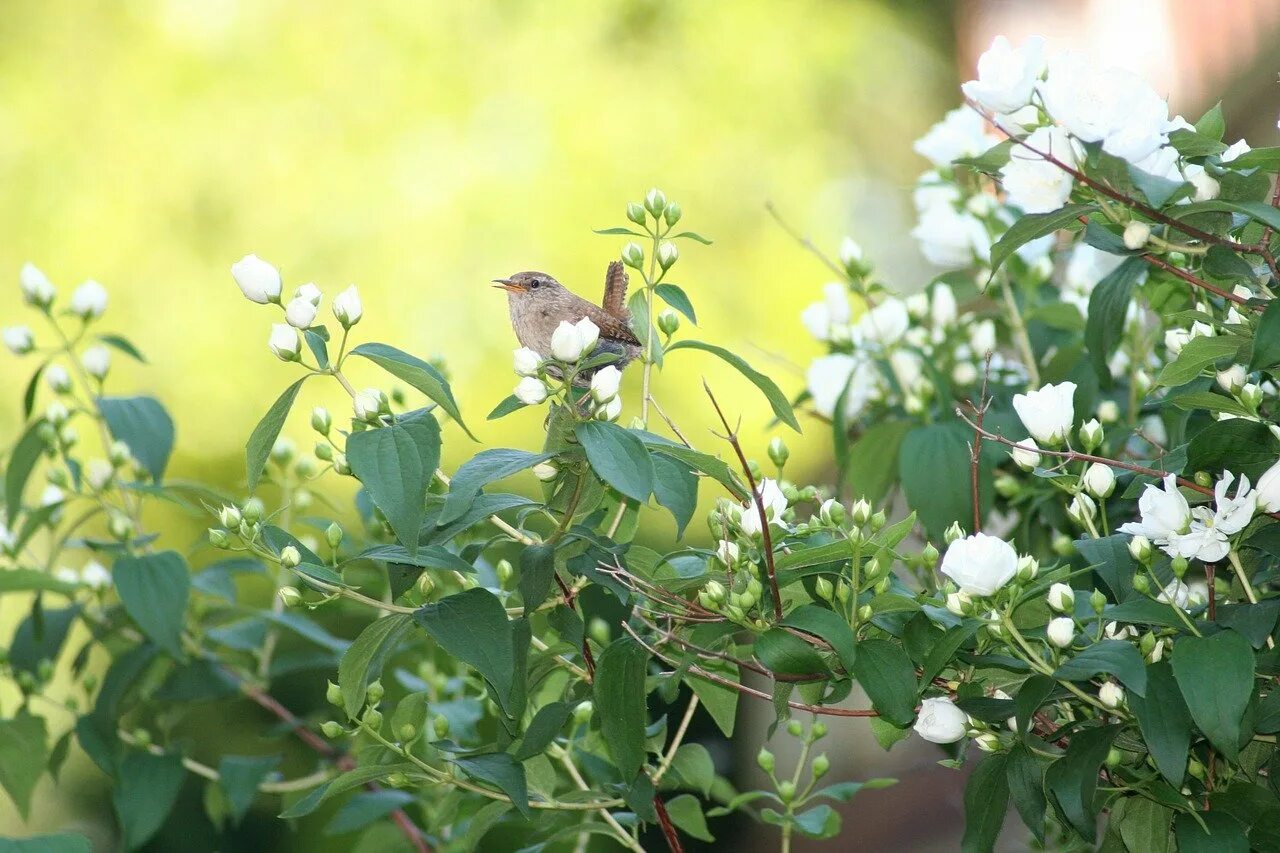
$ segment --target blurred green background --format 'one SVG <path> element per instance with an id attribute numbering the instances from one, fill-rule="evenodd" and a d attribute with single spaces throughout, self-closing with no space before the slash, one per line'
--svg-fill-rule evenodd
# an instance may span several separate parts
<path id="1" fill-rule="evenodd" d="M 0 31 L 0 265 L 0 325 L 30 322 L 40 343 L 49 336 L 21 304 L 16 275 L 26 260 L 44 269 L 65 297 L 86 277 L 106 284 L 112 300 L 102 328 L 126 334 L 150 359 L 140 366 L 114 355 L 113 393 L 155 393 L 179 423 L 172 475 L 243 489 L 243 441 L 275 396 L 298 372 L 267 353 L 266 333 L 279 312 L 243 300 L 227 268 L 251 251 L 282 267 L 287 289 L 314 280 L 330 298 L 349 283 L 358 283 L 366 310 L 355 339 L 387 341 L 420 356 L 445 356 L 462 409 L 485 446 L 533 447 L 540 443 L 540 410 L 486 424 L 484 416 L 514 385 L 505 297 L 487 283 L 519 269 L 543 269 L 592 299 L 623 241 L 590 230 L 623 223 L 623 206 L 656 184 L 684 206 L 686 226 L 715 240 L 710 248 L 687 243 L 672 277 L 693 297 L 702 327 L 681 332 L 737 350 L 794 395 L 802 386 L 802 366 L 819 351 L 797 319 L 830 275 L 765 213 L 766 200 L 833 254 L 841 236 L 852 233 L 893 282 L 913 290 L 930 276 L 909 241 L 911 184 L 923 165 L 909 144 L 956 101 L 951 4 L 741 0 L 707 3 L 474 0 L 466 3 L 370 2 L 361 4 L 160 0 L 101 3 L 7 0 Z M 740 376 L 691 351 L 672 359 L 654 393 L 694 442 L 714 450 L 711 414 L 697 378 L 706 375 L 731 413 L 742 412 L 748 453 L 763 459 L 768 409 Z M 83 756 L 73 756 L 59 787 L 44 779 L 28 824 L 0 802 L 0 834 L 74 826 L 109 844 L 109 793 Z M 0 447 L 16 438 L 20 393 L 34 364 L 0 353 Z M 789 438 L 799 474 L 823 481 L 830 438 L 808 420 L 805 438 Z M 313 404 L 349 405 L 335 386 L 312 383 L 285 432 L 309 447 L 306 412 Z M 479 448 L 453 426 L 446 431 L 446 468 L 451 469 Z M 271 848 L 288 831 L 264 813 L 255 825 L 268 833 L 243 849 Z M 627 420 L 638 401 L 639 371 L 623 386 Z M 357 385 L 385 381 L 367 365 L 351 366 Z M 10 627 L 27 605 L 9 598 L 2 614 Z M 178 826 L 152 844 L 172 850 Z M 15 695 L 1 695 L 3 713 L 13 711 Z M 234 727 L 229 721 L 210 721 L 211 733 Z M 192 538 L 205 525 L 188 519 Z"/>

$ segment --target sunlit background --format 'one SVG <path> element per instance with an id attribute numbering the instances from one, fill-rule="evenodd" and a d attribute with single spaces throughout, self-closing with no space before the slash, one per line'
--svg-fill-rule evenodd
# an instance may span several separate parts
<path id="1" fill-rule="evenodd" d="M 115 357 L 114 391 L 155 393 L 179 422 L 173 474 L 242 488 L 244 438 L 297 368 L 272 358 L 265 342 L 275 312 L 242 299 L 227 268 L 251 251 L 282 267 L 288 288 L 313 280 L 330 296 L 354 281 L 366 305 L 358 336 L 446 360 L 460 404 L 484 446 L 535 446 L 540 412 L 485 423 L 484 416 L 514 384 L 505 297 L 486 283 L 520 269 L 542 269 L 593 299 L 624 238 L 595 236 L 591 229 L 623 224 L 623 207 L 655 184 L 684 206 L 686 225 L 715 241 L 709 248 L 687 243 L 673 277 L 693 298 L 701 326 L 681 332 L 737 350 L 793 395 L 802 387 L 801 367 L 818 351 L 797 320 L 829 275 L 765 213 L 766 201 L 829 252 L 851 233 L 892 285 L 916 290 L 932 275 L 909 239 L 911 184 L 925 165 L 909 144 L 958 99 L 957 85 L 995 33 L 1049 35 L 1051 47 L 1075 46 L 1134 67 L 1171 95 L 1174 110 L 1195 117 L 1214 93 L 1227 92 L 1228 133 L 1265 146 L 1275 131 L 1275 7 L 1262 2 L 875 2 L 871 0 L 707 3 L 475 0 L 468 2 L 299 3 L 223 0 L 136 0 L 114 3 L 8 0 L 0 18 L 0 283 L 0 325 L 35 321 L 21 308 L 16 273 L 25 260 L 41 266 L 65 294 L 88 277 L 104 282 L 111 294 L 107 325 L 129 336 L 150 359 L 144 366 Z M 899 775 L 900 788 L 861 797 L 848 811 L 842 850 L 954 848 L 962 778 L 929 772 L 937 753 L 905 744 L 885 758 L 856 723 L 839 727 L 836 771 L 847 776 Z M 705 374 L 731 412 L 742 412 L 748 450 L 762 458 L 769 412 L 742 378 L 689 351 L 673 357 L 654 393 L 695 442 L 712 448 L 710 411 L 696 379 Z M 1 806 L 0 829 L 16 835 L 72 825 L 109 845 L 109 795 L 88 761 L 74 756 L 60 786 L 43 781 L 29 824 Z M 17 437 L 20 395 L 32 365 L 5 354 L 0 357 L 0 448 Z M 830 445 L 824 429 L 807 420 L 807 437 L 790 439 L 801 472 L 821 482 Z M 307 390 L 286 433 L 308 446 L 305 412 L 312 404 L 346 405 L 332 389 Z M 453 427 L 446 433 L 446 467 L 454 467 L 478 448 Z M 741 727 L 738 756 L 754 755 L 764 724 Z M 628 405 L 638 400 L 638 375 L 623 388 Z M 917 802 L 928 802 L 937 822 L 920 822 Z M 214 849 L 217 839 L 203 839 L 187 849 Z M 8 625 L 25 604 L 10 599 Z M 272 845 L 291 843 L 276 829 Z M 174 843 L 168 832 L 151 849 Z"/>

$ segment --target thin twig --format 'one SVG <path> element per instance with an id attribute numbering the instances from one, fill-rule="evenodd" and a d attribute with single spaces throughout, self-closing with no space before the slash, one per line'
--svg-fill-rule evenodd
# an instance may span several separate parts
<path id="1" fill-rule="evenodd" d="M 976 414 L 975 436 L 971 446 L 970 470 L 973 519 L 973 533 L 979 533 L 982 529 L 982 517 L 980 501 L 979 463 L 980 459 L 983 421 L 989 404 L 987 393 L 991 358 L 992 354 L 987 352 L 984 358 L 984 371 L 978 406 L 970 403 Z"/>

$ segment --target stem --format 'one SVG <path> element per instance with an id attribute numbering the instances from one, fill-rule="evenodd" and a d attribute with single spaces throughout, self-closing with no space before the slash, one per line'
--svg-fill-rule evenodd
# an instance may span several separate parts
<path id="1" fill-rule="evenodd" d="M 1016 344 L 1027 367 L 1029 386 L 1037 389 L 1041 385 L 1038 367 L 1034 353 L 1024 321 L 1009 284 L 1007 276 L 1002 276 L 1000 281 L 1003 300 Z"/>
<path id="2" fill-rule="evenodd" d="M 676 753 L 682 743 L 692 719 L 699 705 L 698 695 L 692 694 L 688 704 L 686 710 L 669 746 L 667 751 L 660 762 L 652 777 L 655 788 L 666 773 L 674 759 Z"/>
<path id="3" fill-rule="evenodd" d="M 602 818 L 616 834 L 619 841 L 624 847 L 639 853 L 644 853 L 643 848 L 639 844 L 613 816 L 608 810 L 601 810 L 600 814 Z M 583 791 L 589 791 L 590 787 L 583 777 L 573 761 L 567 749 L 560 748 L 558 758 L 577 787 Z"/>

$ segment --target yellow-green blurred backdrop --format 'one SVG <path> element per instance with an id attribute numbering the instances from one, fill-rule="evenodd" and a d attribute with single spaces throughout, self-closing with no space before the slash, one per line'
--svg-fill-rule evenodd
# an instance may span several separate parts
<path id="1" fill-rule="evenodd" d="M 0 9 L 0 325 L 31 323 L 39 344 L 49 337 L 19 299 L 18 269 L 31 260 L 57 283 L 62 298 L 87 277 L 104 282 L 112 297 L 103 328 L 128 335 L 150 359 L 144 366 L 114 355 L 113 393 L 155 393 L 174 413 L 179 435 L 171 472 L 235 490 L 243 484 L 243 444 L 252 426 L 299 369 L 271 357 L 265 339 L 278 310 L 244 301 L 230 277 L 229 264 L 251 251 L 282 267 L 288 288 L 314 280 L 330 298 L 349 283 L 358 283 L 366 309 L 356 339 L 385 341 L 422 356 L 444 355 L 464 413 L 485 446 L 538 446 L 541 411 L 486 424 L 484 416 L 515 384 L 504 295 L 486 286 L 490 279 L 522 269 L 542 269 L 593 299 L 624 238 L 595 236 L 590 229 L 622 224 L 624 204 L 656 185 L 685 207 L 684 225 L 715 240 L 709 248 L 687 242 L 672 276 L 693 298 L 702 327 L 681 331 L 737 350 L 793 395 L 802 387 L 801 368 L 819 349 L 804 333 L 797 315 L 830 276 L 765 214 L 767 200 L 830 252 L 850 233 L 895 284 L 914 289 L 927 275 L 908 240 L 910 187 L 922 164 L 908 144 L 954 101 L 949 5 L 825 0 L 661 3 L 633 0 L 305 3 L 235 0 L 7 0 Z M 694 442 L 713 449 L 710 412 L 697 377 L 707 375 L 731 413 L 743 412 L 747 451 L 762 459 L 769 411 L 748 383 L 700 353 L 674 355 L 655 393 Z M 34 362 L 0 352 L 0 447 L 12 443 L 20 420 L 19 397 Z M 45 780 L 29 825 L 0 804 L 0 832 L 59 827 L 74 807 Z M 830 442 L 818 424 L 806 421 L 807 437 L 791 440 L 794 458 L 820 481 Z M 285 432 L 309 447 L 306 412 L 312 404 L 348 405 L 337 388 L 312 383 Z M 446 433 L 446 468 L 453 468 L 478 448 L 452 426 Z M 370 365 L 354 365 L 356 384 L 387 383 Z M 628 420 L 638 396 L 638 370 L 624 388 Z M 88 780 L 82 757 L 68 771 Z"/>

